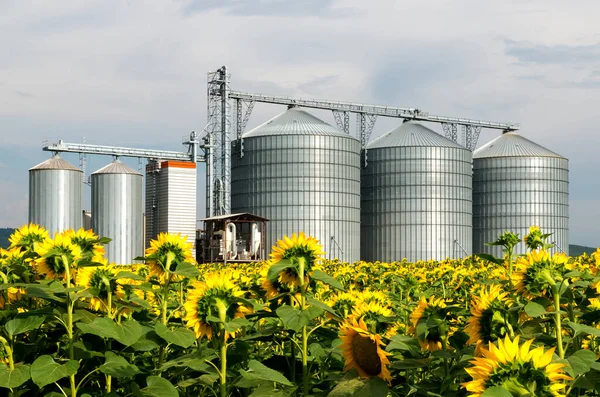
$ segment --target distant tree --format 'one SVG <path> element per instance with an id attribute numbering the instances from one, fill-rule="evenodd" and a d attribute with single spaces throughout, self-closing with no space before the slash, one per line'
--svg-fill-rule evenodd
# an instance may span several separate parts
<path id="1" fill-rule="evenodd" d="M 7 248 L 10 244 L 8 240 L 10 235 L 14 232 L 15 228 L 0 228 L 0 247 L 3 248 Z"/>

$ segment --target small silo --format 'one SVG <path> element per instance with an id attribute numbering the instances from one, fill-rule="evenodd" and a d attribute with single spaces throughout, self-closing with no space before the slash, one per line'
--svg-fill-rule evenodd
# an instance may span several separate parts
<path id="1" fill-rule="evenodd" d="M 232 213 L 246 212 L 269 218 L 265 243 L 267 251 L 283 236 L 302 231 L 317 238 L 321 243 L 329 258 L 337 257 L 341 260 L 352 262 L 359 259 L 360 240 L 360 144 L 358 140 L 346 134 L 303 110 L 293 107 L 264 124 L 244 134 L 243 143 L 239 140 L 232 142 L 231 195 Z"/>
<path id="2" fill-rule="evenodd" d="M 82 205 L 82 195 L 83 171 L 69 163 L 56 154 L 51 158 L 37 165 L 29 170 L 29 221 L 41 225 L 47 229 L 52 237 L 57 232 L 71 228 L 76 230 L 82 227 L 83 218 Z"/>
<path id="3" fill-rule="evenodd" d="M 462 258 L 472 253 L 472 189 L 471 152 L 437 133 L 416 122 L 406 121 L 401 125 L 369 143 L 367 147 L 367 166 L 361 170 L 361 259 L 368 261 L 397 261 L 405 258 L 410 261 L 453 258 Z"/>
<path id="4" fill-rule="evenodd" d="M 531 225 L 540 226 L 543 233 L 553 233 L 549 240 L 555 243 L 559 251 L 568 252 L 568 159 L 525 138 L 516 132 L 505 132 L 499 137 L 477 149 L 473 155 L 473 240 L 475 253 L 489 253 L 502 258 L 502 246 L 486 246 L 485 243 L 495 241 L 499 235 L 506 231 L 518 233 L 522 239 L 527 234 Z M 526 251 L 523 243 L 517 245 L 515 254 L 520 254 Z"/>
<path id="5" fill-rule="evenodd" d="M 115 161 L 91 174 L 92 226 L 93 231 L 101 237 L 107 237 L 113 240 L 106 247 L 106 257 L 108 261 L 117 264 L 132 264 L 134 258 L 143 255 L 142 185 L 142 175 L 116 159 Z"/>

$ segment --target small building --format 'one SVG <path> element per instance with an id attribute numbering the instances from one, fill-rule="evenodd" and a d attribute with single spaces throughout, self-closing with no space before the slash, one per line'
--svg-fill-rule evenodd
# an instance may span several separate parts
<path id="1" fill-rule="evenodd" d="M 266 260 L 269 252 L 265 246 L 266 236 L 266 224 L 269 219 L 248 213 L 237 213 L 211 217 L 203 219 L 204 229 L 197 232 L 197 258 L 198 263 L 256 262 Z"/>

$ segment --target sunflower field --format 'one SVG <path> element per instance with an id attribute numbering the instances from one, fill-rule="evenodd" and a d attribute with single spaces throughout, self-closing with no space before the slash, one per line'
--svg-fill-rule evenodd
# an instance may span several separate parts
<path id="1" fill-rule="evenodd" d="M 161 233 L 135 265 L 115 266 L 104 259 L 105 245 L 111 243 L 88 230 L 66 231 L 51 237 L 41 226 L 30 224 L 18 229 L 10 238 L 11 247 L 0 252 L 0 394 L 11 396 L 159 396 L 272 397 L 301 396 L 344 397 L 429 396 L 600 396 L 600 249 L 590 256 L 571 257 L 549 253 L 548 236 L 534 226 L 523 240 L 508 231 L 491 244 L 503 246 L 504 258 L 481 255 L 459 260 L 381 263 L 326 261 L 318 240 L 301 233 L 282 238 L 272 249 L 269 262 L 196 265 L 184 236 Z M 513 255 L 516 245 L 526 244 L 527 255 Z"/>

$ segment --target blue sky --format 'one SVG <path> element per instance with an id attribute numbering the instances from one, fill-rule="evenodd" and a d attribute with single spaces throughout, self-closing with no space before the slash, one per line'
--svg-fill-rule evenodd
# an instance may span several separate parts
<path id="1" fill-rule="evenodd" d="M 17 227 L 27 220 L 28 169 L 50 156 L 41 150 L 43 140 L 79 142 L 84 136 L 88 143 L 182 150 L 181 139 L 192 130 L 201 131 L 206 124 L 206 72 L 227 64 L 232 73 L 232 89 L 277 94 L 364 102 L 421 108 L 435 114 L 521 123 L 523 135 L 570 159 L 571 243 L 600 245 L 600 179 L 596 177 L 600 162 L 596 152 L 600 145 L 598 104 L 600 96 L 600 30 L 597 24 L 600 1 L 449 1 L 275 0 L 79 1 L 63 0 L 59 2 L 4 0 L 0 3 L 0 121 L 0 227 Z M 249 128 L 284 110 L 277 106 L 257 105 L 250 120 Z M 397 120 L 377 120 L 374 137 L 397 125 Z M 88 171 L 97 170 L 111 159 L 94 157 L 88 161 Z M 480 144 L 495 138 L 497 131 L 483 131 Z M 314 112 L 333 124 L 331 113 Z M 63 156 L 76 165 L 80 161 L 76 155 Z M 201 210 L 205 194 L 199 194 Z"/>

